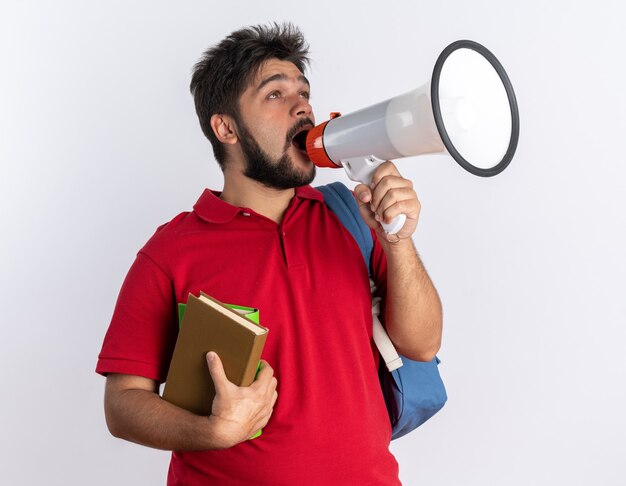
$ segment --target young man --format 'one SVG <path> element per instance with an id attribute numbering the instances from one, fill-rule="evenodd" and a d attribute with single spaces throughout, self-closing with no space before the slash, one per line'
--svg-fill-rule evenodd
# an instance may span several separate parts
<path id="1" fill-rule="evenodd" d="M 252 27 L 235 32 L 206 52 L 195 68 L 191 85 L 201 126 L 212 146 L 225 178 L 222 192 L 205 190 L 191 212 L 182 213 L 160 228 L 140 251 L 124 282 L 96 369 L 107 378 L 104 411 L 112 435 L 152 447 L 173 451 L 167 484 L 206 485 L 398 485 L 398 465 L 388 448 L 392 431 L 377 377 L 378 359 L 372 339 L 371 299 L 367 272 L 355 241 L 310 185 L 315 175 L 314 165 L 292 140 L 297 133 L 314 126 L 309 83 L 304 74 L 307 50 L 302 34 L 290 24 Z M 431 360 L 439 348 L 441 336 L 441 304 L 411 240 L 421 208 L 412 186 L 389 161 L 379 168 L 370 187 L 359 185 L 355 189 L 362 215 L 376 237 L 372 259 L 376 283 L 385 300 L 385 323 L 391 338 L 401 353 L 416 360 Z M 165 380 L 177 333 L 176 305 L 201 290 L 224 302 L 260 308 L 261 322 L 270 329 L 259 375 L 251 387 L 237 387 L 226 379 L 219 357 L 209 352 L 206 361 L 217 390 L 210 417 L 197 416 L 161 400 L 158 385 Z M 406 213 L 407 224 L 390 242 L 378 223 Z M 260 427 L 263 436 L 248 440 Z"/>

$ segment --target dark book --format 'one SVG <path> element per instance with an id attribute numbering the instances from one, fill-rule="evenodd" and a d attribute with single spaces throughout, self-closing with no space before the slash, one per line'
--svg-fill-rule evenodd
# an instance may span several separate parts
<path id="1" fill-rule="evenodd" d="M 173 404 L 199 415 L 210 415 L 215 390 L 206 361 L 206 354 L 210 351 L 216 352 L 222 361 L 227 379 L 239 386 L 250 386 L 255 378 L 268 330 L 245 316 L 247 308 L 226 305 L 201 292 L 199 298 L 190 294 L 186 305 L 163 393 L 163 398 Z M 258 311 L 249 309 L 253 313 Z"/>

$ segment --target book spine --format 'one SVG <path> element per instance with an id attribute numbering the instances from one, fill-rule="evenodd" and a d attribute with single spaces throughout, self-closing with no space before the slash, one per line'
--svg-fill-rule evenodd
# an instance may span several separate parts
<path id="1" fill-rule="evenodd" d="M 256 335 L 252 343 L 252 348 L 249 354 L 249 358 L 244 369 L 244 374 L 241 380 L 242 386 L 250 386 L 253 382 L 256 376 L 263 347 L 267 338 L 267 333 Z"/>

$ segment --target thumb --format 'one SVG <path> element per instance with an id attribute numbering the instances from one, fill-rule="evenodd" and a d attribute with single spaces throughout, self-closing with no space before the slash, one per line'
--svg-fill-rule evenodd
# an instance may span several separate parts
<path id="1" fill-rule="evenodd" d="M 375 215 L 371 208 L 372 193 L 370 188 L 364 184 L 360 184 L 355 187 L 354 191 L 359 209 L 359 212 L 362 218 L 369 227 L 375 229 L 380 228 L 379 222 L 375 219 Z"/>
<path id="2" fill-rule="evenodd" d="M 230 382 L 229 381 L 225 374 L 222 362 L 218 355 L 212 351 L 207 353 L 206 357 L 209 370 L 210 374 L 215 386 L 216 394 L 220 394 L 223 393 Z"/>
<path id="3" fill-rule="evenodd" d="M 358 184 L 354 189 L 354 194 L 357 199 L 359 204 L 364 203 L 369 203 L 372 197 L 371 190 L 367 185 L 363 184 Z"/>

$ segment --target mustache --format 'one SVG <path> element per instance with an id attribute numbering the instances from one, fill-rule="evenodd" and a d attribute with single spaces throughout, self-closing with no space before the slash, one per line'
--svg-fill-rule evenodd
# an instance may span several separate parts
<path id="1" fill-rule="evenodd" d="M 287 133 L 286 140 L 285 151 L 291 146 L 292 140 L 299 131 L 306 126 L 310 126 L 313 127 L 314 125 L 313 121 L 309 118 L 301 118 L 295 123 Z"/>

